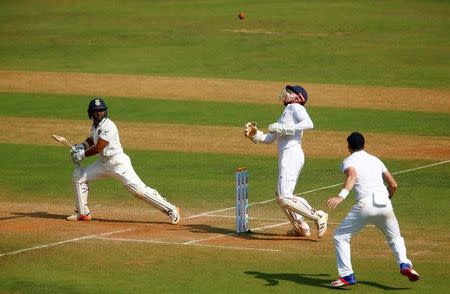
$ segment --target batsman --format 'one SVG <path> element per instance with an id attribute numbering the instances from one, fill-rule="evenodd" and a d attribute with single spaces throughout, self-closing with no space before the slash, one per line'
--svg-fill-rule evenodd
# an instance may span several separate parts
<path id="1" fill-rule="evenodd" d="M 318 238 L 323 237 L 327 229 L 328 214 L 323 211 L 312 208 L 305 198 L 294 195 L 295 187 L 304 164 L 305 158 L 302 148 L 301 141 L 304 130 L 313 129 L 313 123 L 305 107 L 308 97 L 306 90 L 302 87 L 297 85 L 293 86 L 287 85 L 281 92 L 279 96 L 285 107 L 281 116 L 277 121 L 268 126 L 268 133 L 264 133 L 257 129 L 257 122 L 249 122 L 245 124 L 244 131 L 245 137 L 256 143 L 270 144 L 276 141 L 278 142 L 278 177 L 276 194 L 277 202 L 291 223 L 294 229 L 287 233 L 290 234 L 305 237 L 310 236 L 310 228 L 307 222 L 305 222 L 305 217 L 315 222 L 317 229 L 317 234 Z"/>
<path id="2" fill-rule="evenodd" d="M 121 182 L 128 191 L 136 197 L 148 203 L 168 216 L 172 224 L 177 224 L 180 220 L 180 216 L 178 208 L 173 205 L 160 195 L 158 191 L 146 185 L 139 177 L 134 170 L 130 159 L 124 152 L 120 141 L 118 129 L 113 121 L 108 118 L 107 106 L 103 100 L 99 98 L 95 98 L 89 102 L 87 111 L 89 119 L 93 122 L 90 135 L 82 143 L 73 145 L 70 149 L 72 160 L 75 165 L 72 177 L 73 187 L 75 194 L 76 209 L 75 214 L 68 216 L 66 220 L 73 221 L 88 221 L 92 220 L 92 215 L 88 205 L 88 182 L 110 176 Z M 81 167 L 78 163 L 85 158 L 99 154 L 100 159 L 85 167 Z"/>

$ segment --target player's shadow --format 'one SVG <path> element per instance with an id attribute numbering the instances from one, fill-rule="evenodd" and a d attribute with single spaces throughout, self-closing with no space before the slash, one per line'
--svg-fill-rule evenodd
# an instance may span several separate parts
<path id="1" fill-rule="evenodd" d="M 19 218 L 28 217 L 40 218 L 49 219 L 57 219 L 64 220 L 66 219 L 68 215 L 64 215 L 49 213 L 45 211 L 39 211 L 35 212 L 16 212 L 10 213 L 15 216 L 0 218 L 0 222 L 2 220 Z M 124 220 L 110 219 L 109 219 L 94 217 L 92 221 L 93 222 L 101 222 L 120 223 L 143 224 L 167 224 L 167 222 L 151 221 Z"/>
<path id="2" fill-rule="evenodd" d="M 188 228 L 189 231 L 195 233 L 213 233 L 225 235 L 231 235 L 235 232 L 234 231 L 226 228 L 216 227 L 210 225 L 197 223 L 198 224 L 184 224 L 184 227 Z"/>
<path id="3" fill-rule="evenodd" d="M 284 240 L 300 241 L 304 241 L 317 242 L 317 240 L 310 239 L 292 236 L 287 236 L 286 234 L 282 234 L 266 233 L 257 231 L 253 231 L 246 233 L 241 233 L 237 234 L 234 230 L 226 228 L 213 226 L 206 224 L 202 224 L 196 223 L 198 224 L 184 224 L 183 226 L 188 228 L 189 232 L 198 233 L 209 233 L 220 234 L 253 241 L 257 240 L 286 241 Z"/>
<path id="4" fill-rule="evenodd" d="M 13 218 L 17 218 L 30 217 L 37 218 L 56 219 L 64 219 L 68 216 L 49 213 L 45 211 L 39 211 L 35 212 L 14 212 L 10 214 L 15 215 L 14 217 L 10 217 Z"/>
<path id="5" fill-rule="evenodd" d="M 278 285 L 282 281 L 288 281 L 300 284 L 324 288 L 329 288 L 330 278 L 330 274 L 311 274 L 289 273 L 267 273 L 252 271 L 246 271 L 245 274 L 251 275 L 258 279 L 264 280 L 266 282 L 265 286 L 274 286 Z M 325 277 L 327 278 L 320 278 Z"/>
<path id="6" fill-rule="evenodd" d="M 276 286 L 282 281 L 289 281 L 294 283 L 316 287 L 334 289 L 330 285 L 331 279 L 329 274 L 319 273 L 321 274 L 313 274 L 291 273 L 267 273 L 252 271 L 246 271 L 245 274 L 251 275 L 258 279 L 264 280 L 266 282 L 265 286 Z M 376 282 L 364 281 L 358 281 L 358 284 L 362 284 L 388 291 L 399 290 L 408 290 L 411 288 L 400 288 L 388 286 Z M 350 290 L 358 285 L 350 286 L 351 287 L 336 288 L 336 290 Z"/>

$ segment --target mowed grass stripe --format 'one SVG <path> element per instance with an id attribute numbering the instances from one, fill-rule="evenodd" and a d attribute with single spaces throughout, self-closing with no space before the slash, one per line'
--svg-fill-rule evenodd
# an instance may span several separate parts
<path id="1" fill-rule="evenodd" d="M 208 126 L 202 126 L 175 124 L 149 123 L 141 123 L 117 121 L 122 142 L 126 149 L 176 151 L 200 153 L 237 154 L 256 154 L 266 156 L 277 156 L 276 145 L 268 146 L 261 144 L 256 145 L 244 138 L 242 128 L 238 127 Z M 89 134 L 90 124 L 88 120 L 69 120 L 34 118 L 24 118 L 3 116 L 0 128 L 0 143 L 51 145 L 57 144 L 48 136 L 53 133 L 65 136 L 73 142 L 82 141 Z M 446 160 L 450 158 L 450 139 L 446 137 L 438 137 L 403 135 L 395 135 L 372 133 L 365 133 L 370 151 L 384 158 Z M 342 157 L 347 155 L 345 139 L 349 132 L 333 132 L 312 130 L 305 133 L 303 143 L 303 148 L 308 156 L 317 157 Z"/>
<path id="2" fill-rule="evenodd" d="M 0 92 L 38 93 L 83 95 L 90 96 L 94 95 L 128 97 L 133 97 L 147 100 L 161 97 L 167 100 L 193 100 L 260 104 L 272 104 L 285 84 L 302 84 L 308 91 L 311 98 L 308 104 L 312 106 L 351 108 L 386 109 L 408 111 L 431 112 L 449 112 L 450 108 L 449 100 L 450 96 L 450 90 L 444 90 L 390 87 L 358 86 L 304 83 L 300 81 L 291 81 L 279 82 L 244 80 L 184 77 L 171 77 L 136 75 L 101 74 L 83 73 L 14 71 L 0 70 Z"/>
<path id="3" fill-rule="evenodd" d="M 132 98 L 114 97 L 105 97 L 107 104 L 110 108 L 109 113 L 112 118 L 125 122 L 166 123 L 211 126 L 225 126 L 242 127 L 246 121 L 256 121 L 263 130 L 279 117 L 283 109 L 282 103 L 273 98 L 273 105 L 202 101 L 175 101 L 160 99 L 145 100 Z M 450 136 L 450 129 L 443 126 L 450 125 L 450 113 L 437 113 L 415 112 L 384 110 L 336 108 L 328 107 L 317 107 L 306 105 L 315 125 L 315 129 L 325 131 L 350 131 L 357 130 L 365 132 L 392 133 L 418 135 Z M 38 94 L 0 93 L 0 115 L 8 116 L 71 119 L 78 119 L 87 118 L 86 109 L 88 103 L 92 97 L 67 95 Z"/>

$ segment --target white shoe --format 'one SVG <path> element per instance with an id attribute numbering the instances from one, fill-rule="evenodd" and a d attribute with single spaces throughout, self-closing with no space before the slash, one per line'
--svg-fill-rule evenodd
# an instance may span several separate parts
<path id="1" fill-rule="evenodd" d="M 66 218 L 67 221 L 90 221 L 92 220 L 92 216 L 91 213 L 85 214 L 87 215 L 82 215 L 78 213 L 74 213 L 76 214 L 71 215 Z"/>
<path id="2" fill-rule="evenodd" d="M 318 238 L 322 238 L 325 234 L 327 230 L 327 228 L 328 214 L 323 211 L 320 210 L 316 211 L 316 214 L 320 216 L 319 220 L 315 222 L 318 230 Z"/>
<path id="3" fill-rule="evenodd" d="M 180 211 L 178 207 L 174 208 L 176 209 L 168 213 L 170 220 L 172 224 L 178 224 L 181 218 L 180 213 Z"/>

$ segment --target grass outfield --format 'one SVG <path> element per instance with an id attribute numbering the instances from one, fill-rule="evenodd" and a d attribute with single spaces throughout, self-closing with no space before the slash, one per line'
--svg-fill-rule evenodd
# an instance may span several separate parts
<path id="1" fill-rule="evenodd" d="M 389 151 L 401 146 L 393 156 L 382 158 L 401 185 L 393 202 L 410 258 L 423 278 L 414 284 L 401 275 L 382 234 L 370 226 L 352 239 L 352 259 L 358 282 L 351 290 L 363 293 L 394 291 L 421 293 L 447 293 L 450 285 L 448 215 L 450 190 L 449 145 L 450 106 L 448 102 L 450 4 L 444 1 L 307 1 L 287 0 L 273 1 L 199 0 L 129 1 L 118 3 L 104 0 L 84 1 L 0 1 L 0 70 L 20 71 L 22 84 L 8 88 L 8 81 L 0 84 L 0 155 L 0 293 L 332 293 L 327 284 L 337 276 L 332 233 L 354 203 L 351 197 L 335 210 L 329 210 L 329 232 L 319 242 L 314 233 L 309 239 L 285 235 L 290 226 L 274 200 L 277 161 L 275 153 L 265 153 L 242 138 L 241 125 L 248 120 L 256 120 L 263 129 L 280 116 L 282 105 L 251 103 L 251 99 L 218 102 L 209 97 L 198 99 L 190 93 L 176 101 L 166 96 L 151 93 L 152 85 L 145 89 L 146 97 L 122 97 L 116 93 L 105 96 L 110 116 L 119 123 L 125 150 L 141 178 L 182 209 L 182 222 L 176 226 L 169 224 L 167 216 L 131 196 L 118 182 L 108 179 L 90 183 L 90 206 L 94 215 L 93 222 L 67 222 L 64 218 L 74 210 L 71 176 L 73 167 L 66 148 L 45 141 L 54 128 L 65 129 L 69 138 L 86 137 L 89 125 L 86 109 L 90 96 L 98 95 L 93 74 L 88 87 L 75 77 L 63 92 L 52 86 L 55 81 L 37 75 L 28 80 L 26 71 L 96 73 L 105 74 L 100 81 L 108 85 L 108 74 L 225 79 L 215 81 L 216 86 L 234 79 L 274 82 L 297 81 L 315 86 L 311 101 L 326 89 L 320 85 L 340 84 L 341 98 L 354 92 L 370 101 L 385 98 L 382 92 L 401 102 L 390 109 L 361 103 L 362 107 L 340 108 L 329 102 L 319 105 L 307 105 L 316 129 L 305 135 L 305 148 L 335 149 L 342 134 L 357 130 L 370 135 L 369 147 L 376 145 Z M 303 193 L 313 206 L 324 209 L 326 200 L 339 190 L 343 177 L 339 169 L 342 155 L 308 155 L 296 192 Z M 234 235 L 234 169 L 241 166 L 248 167 L 250 175 L 250 216 L 251 234 Z M 169 152 L 169 135 L 183 136 L 188 129 L 201 130 L 197 135 L 205 141 L 182 141 L 187 145 L 201 142 L 242 144 L 251 151 L 243 155 L 234 149 L 210 152 L 182 147 Z M 428 110 L 397 106 L 424 99 L 413 91 L 420 88 L 440 103 Z M 239 140 L 231 141 L 207 134 L 201 126 L 237 134 Z M 346 85 L 377 86 L 346 92 Z M 130 129 L 134 126 L 137 132 L 147 127 L 152 131 L 141 137 Z M 126 86 L 126 82 L 116 75 L 114 87 Z M 33 90 L 33 82 L 43 84 L 41 92 Z M 168 136 L 155 138 L 153 128 Z M 243 10 L 247 16 L 242 22 L 236 16 Z M 167 145 L 146 144 L 157 139 Z M 397 87 L 392 91 L 383 91 L 384 87 Z M 126 130 L 137 137 L 127 138 Z M 307 146 L 307 142 L 318 142 L 316 146 Z M 83 165 L 95 160 L 89 157 Z"/>
<path id="2" fill-rule="evenodd" d="M 258 105 L 247 103 L 225 103 L 205 101 L 179 101 L 175 102 L 162 99 L 138 99 L 115 97 L 106 97 L 110 109 L 109 114 L 114 120 L 132 122 L 149 122 L 217 126 L 242 126 L 247 119 L 256 121 L 264 128 L 278 118 L 282 110 L 282 105 Z M 327 107 L 307 107 L 315 125 L 315 129 L 327 131 L 335 131 L 364 130 L 370 132 L 433 136 L 450 136 L 450 129 L 442 126 L 450 124 L 450 113 L 441 113 L 402 111 L 363 109 L 346 109 Z M 87 115 L 85 111 L 89 98 L 84 96 L 68 95 L 34 94 L 0 93 L 0 116 L 37 117 L 48 117 L 64 119 L 85 119 L 88 126 Z"/>
<path id="3" fill-rule="evenodd" d="M 344 84 L 449 88 L 449 18 L 450 6 L 447 1 L 410 1 L 403 0 L 376 2 L 368 0 L 360 1 L 299 1 L 295 0 L 225 1 L 221 0 L 207 1 L 198 0 L 132 1 L 111 5 L 110 1 L 98 0 L 87 3 L 48 0 L 22 2 L 0 1 L 2 21 L 0 28 L 0 65 L 5 69 L 115 73 L 130 73 L 173 76 L 217 77 L 272 81 L 295 80 Z M 248 15 L 243 22 L 236 17 L 241 10 Z"/>

